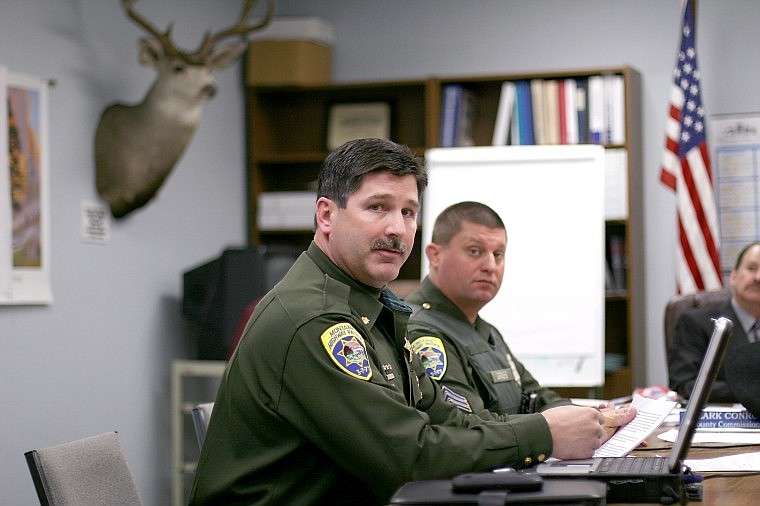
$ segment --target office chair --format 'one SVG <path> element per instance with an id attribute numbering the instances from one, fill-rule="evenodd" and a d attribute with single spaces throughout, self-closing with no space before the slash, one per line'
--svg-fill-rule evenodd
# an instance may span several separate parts
<path id="1" fill-rule="evenodd" d="M 684 313 L 695 308 L 717 308 L 728 302 L 731 298 L 731 293 L 730 288 L 723 288 L 723 289 L 699 292 L 686 295 L 677 295 L 670 299 L 666 306 L 664 316 L 664 330 L 666 358 L 668 362 L 670 362 L 671 347 L 673 342 L 677 320 Z"/>
<path id="2" fill-rule="evenodd" d="M 135 482 L 121 448 L 116 431 L 50 447 L 28 451 L 24 453 L 41 506 L 101 506 L 107 504 L 138 506 L 142 504 Z"/>
<path id="3" fill-rule="evenodd" d="M 200 448 L 202 447 L 205 437 L 206 432 L 213 408 L 214 404 L 212 401 L 208 403 L 203 403 L 196 406 L 192 409 L 192 417 L 195 429 L 197 440 Z"/>

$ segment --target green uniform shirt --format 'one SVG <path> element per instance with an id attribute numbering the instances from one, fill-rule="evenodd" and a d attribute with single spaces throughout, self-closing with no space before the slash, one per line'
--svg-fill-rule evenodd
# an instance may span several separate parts
<path id="1" fill-rule="evenodd" d="M 512 397 L 520 398 L 521 393 L 527 397 L 531 394 L 535 394 L 532 404 L 535 411 L 571 403 L 554 392 L 541 386 L 520 361 L 513 356 L 497 329 L 478 316 L 475 323 L 476 339 L 483 338 L 477 352 L 494 354 L 506 352 L 507 370 L 476 372 L 477 364 L 468 359 L 468 350 L 463 347 L 460 340 L 452 338 L 442 326 L 435 326 L 428 321 L 422 321 L 412 317 L 408 326 L 409 339 L 417 350 L 426 345 L 438 356 L 434 370 L 429 372 L 444 390 L 447 399 L 464 411 L 477 413 L 487 419 L 506 419 L 508 414 L 496 408 L 500 404 L 498 399 L 491 398 L 494 390 L 483 383 L 489 381 L 502 382 L 500 388 L 514 390 Z M 421 311 L 433 310 L 471 326 L 468 319 L 454 303 L 449 299 L 426 277 L 419 288 L 407 297 L 408 302 L 422 306 Z M 525 412 L 518 407 L 509 413 Z M 503 344 L 492 342 L 488 339 L 501 340 Z M 510 404 L 501 398 L 501 405 Z M 430 341 L 430 336 L 440 341 Z M 504 357 L 499 361 L 504 362 Z"/>
<path id="2" fill-rule="evenodd" d="M 282 281 L 258 303 L 222 379 L 198 465 L 190 504 L 382 504 L 406 481 L 451 477 L 457 473 L 531 464 L 551 454 L 551 434 L 542 415 L 520 416 L 506 423 L 490 422 L 466 414 L 442 400 L 440 389 L 422 372 L 416 375 L 409 362 L 413 358 L 423 372 L 406 339 L 407 312 L 389 309 L 405 305 L 379 302 L 380 291 L 357 283 L 339 270 L 313 242 L 306 253 L 302 254 Z"/>

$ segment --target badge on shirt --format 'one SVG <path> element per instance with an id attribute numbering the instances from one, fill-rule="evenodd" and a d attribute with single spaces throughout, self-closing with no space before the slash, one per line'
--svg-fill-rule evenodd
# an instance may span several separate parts
<path id="1" fill-rule="evenodd" d="M 367 355 L 365 343 L 358 331 L 350 323 L 339 323 L 332 326 L 322 333 L 321 341 L 325 350 L 336 365 L 343 371 L 353 377 L 366 381 L 371 378 L 372 372 Z"/>
<path id="2" fill-rule="evenodd" d="M 445 349 L 441 339 L 433 336 L 425 336 L 417 338 L 411 345 L 414 351 L 419 357 L 426 370 L 426 374 L 434 380 L 441 380 L 446 371 L 447 362 Z"/>

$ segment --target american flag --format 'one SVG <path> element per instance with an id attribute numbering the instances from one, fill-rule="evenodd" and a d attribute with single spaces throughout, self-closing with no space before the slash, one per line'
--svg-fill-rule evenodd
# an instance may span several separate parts
<path id="1" fill-rule="evenodd" d="M 678 229 L 679 239 L 677 250 L 677 288 L 679 294 L 687 294 L 706 290 L 719 289 L 722 285 L 720 273 L 719 244 L 717 212 L 705 132 L 705 116 L 700 94 L 700 79 L 695 48 L 693 1 L 687 0 L 684 10 L 680 47 L 674 71 L 670 97 L 670 107 L 666 128 L 666 142 L 660 176 L 661 182 L 675 192 L 677 203 Z"/>

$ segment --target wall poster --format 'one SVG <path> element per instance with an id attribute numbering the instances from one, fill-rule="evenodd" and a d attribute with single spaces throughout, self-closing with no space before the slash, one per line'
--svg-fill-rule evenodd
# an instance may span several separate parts
<path id="1" fill-rule="evenodd" d="M 0 74 L 0 164 L 2 170 L 0 188 L 0 255 L 0 304 L 47 304 L 53 301 L 50 284 L 49 160 L 48 131 L 48 79 L 17 74 L 2 68 Z"/>

